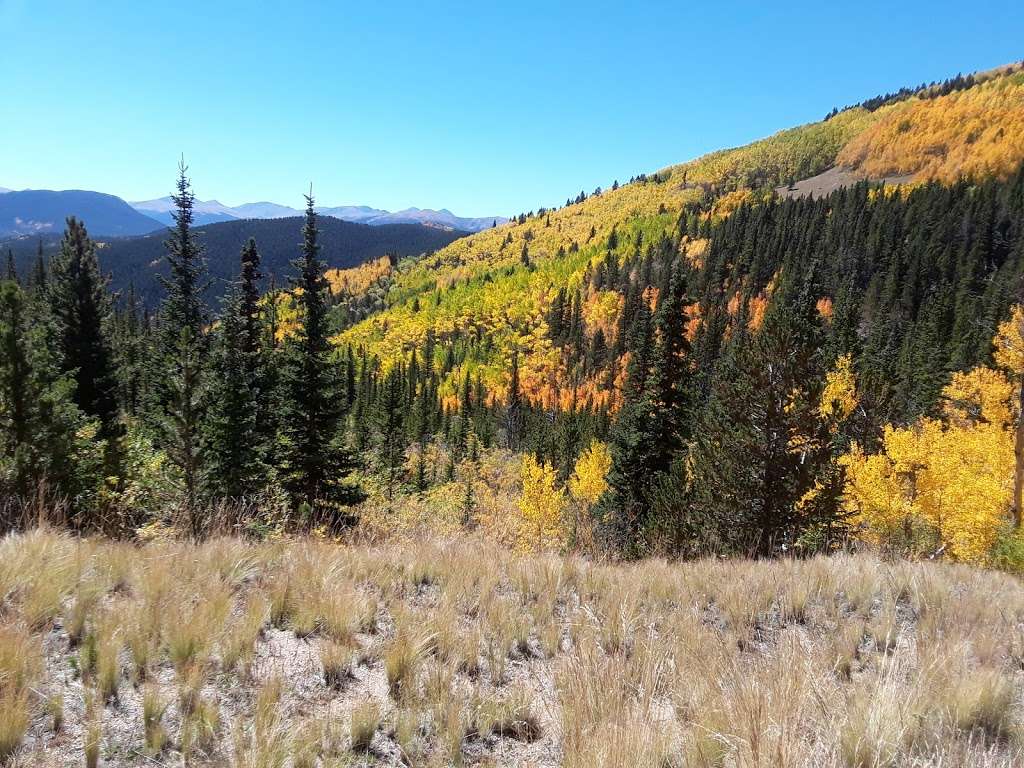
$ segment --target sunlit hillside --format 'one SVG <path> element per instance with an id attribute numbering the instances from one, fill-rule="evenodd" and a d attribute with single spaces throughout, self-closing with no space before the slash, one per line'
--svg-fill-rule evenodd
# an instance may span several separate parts
<path id="1" fill-rule="evenodd" d="M 402 266 L 394 276 L 387 298 L 389 308 L 341 334 L 338 343 L 365 346 L 387 364 L 422 346 L 429 328 L 441 339 L 457 336 L 488 343 L 476 346 L 458 371 L 453 372 L 441 389 L 454 397 L 455 383 L 467 370 L 480 374 L 491 392 L 501 393 L 513 349 L 523 355 L 525 392 L 540 403 L 571 399 L 570 389 L 583 398 L 607 402 L 608 392 L 597 382 L 567 376 L 563 362 L 551 343 L 544 317 L 559 288 L 581 289 L 591 330 L 599 322 L 615 327 L 615 299 L 587 291 L 585 276 L 611 250 L 626 264 L 675 225 L 687 204 L 703 215 L 724 216 L 745 200 L 764 197 L 773 188 L 813 176 L 838 164 L 849 169 L 851 179 L 911 176 L 914 181 L 935 178 L 950 182 L 962 174 L 1009 175 L 1024 157 L 1024 73 L 1007 68 L 1008 74 L 996 74 L 969 89 L 935 97 L 913 97 L 869 111 L 861 106 L 845 110 L 826 120 L 790 129 L 743 147 L 721 151 L 641 177 L 631 183 L 587 195 L 586 199 L 554 210 L 539 210 L 506 225 L 459 240 L 425 259 Z M 614 228 L 617 242 L 609 248 L 609 237 Z"/>

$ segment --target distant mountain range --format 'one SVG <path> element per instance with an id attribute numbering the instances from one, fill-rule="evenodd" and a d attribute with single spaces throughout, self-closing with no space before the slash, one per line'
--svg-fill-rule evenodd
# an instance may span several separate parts
<path id="1" fill-rule="evenodd" d="M 348 221 L 377 226 L 387 224 L 418 224 L 475 233 L 506 221 L 506 217 L 460 217 L 446 209 L 436 210 L 411 207 L 397 212 L 360 205 L 330 207 L 317 207 L 317 213 Z M 215 200 L 195 202 L 196 224 L 212 223 L 234 219 L 272 219 L 303 215 L 301 210 L 270 202 L 259 202 L 230 207 Z M 132 202 L 131 206 L 141 213 L 165 224 L 171 224 L 171 215 L 174 205 L 170 196 L 153 200 Z"/>
<path id="2" fill-rule="evenodd" d="M 13 191 L 0 186 L 0 238 L 62 231 L 66 216 L 75 215 L 84 219 L 91 234 L 104 237 L 139 235 L 155 231 L 171 224 L 174 205 L 170 197 L 128 203 L 118 197 L 103 193 L 78 190 L 59 191 L 37 190 Z M 392 212 L 367 206 L 318 207 L 318 213 L 342 220 L 378 226 L 392 224 L 415 224 L 464 232 L 476 232 L 507 221 L 505 217 L 460 217 L 445 209 L 437 210 L 413 208 Z M 231 207 L 214 200 L 195 202 L 195 224 L 200 225 L 247 219 L 276 219 L 302 215 L 302 211 L 272 202 L 253 202 Z"/>

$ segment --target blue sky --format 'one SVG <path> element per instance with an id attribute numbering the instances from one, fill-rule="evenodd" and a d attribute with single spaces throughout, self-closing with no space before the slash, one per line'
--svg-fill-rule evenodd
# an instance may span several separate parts
<path id="1" fill-rule="evenodd" d="M 857 2 L 717 3 L 695 2 L 634 3 L 572 2 L 464 3 L 49 2 L 45 0 L 0 0 L 0 185 L 15 188 L 93 188 L 134 200 L 162 196 L 171 190 L 178 158 L 184 152 L 198 196 L 233 204 L 267 199 L 297 206 L 310 181 L 322 205 L 361 203 L 387 208 L 445 207 L 464 215 L 507 214 L 563 202 L 568 195 L 753 139 L 792 125 L 819 119 L 831 108 L 904 86 L 998 65 L 1024 56 L 1024 4 L 1016 2 Z"/>

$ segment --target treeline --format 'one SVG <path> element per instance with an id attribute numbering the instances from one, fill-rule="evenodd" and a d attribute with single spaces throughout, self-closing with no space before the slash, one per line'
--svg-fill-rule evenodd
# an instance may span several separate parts
<path id="1" fill-rule="evenodd" d="M 841 112 L 859 108 L 872 112 L 884 106 L 904 101 L 912 97 L 923 99 L 934 99 L 954 92 L 968 89 L 980 82 L 984 82 L 994 76 L 1013 73 L 1020 66 L 1011 65 L 991 73 L 986 73 L 978 78 L 973 74 L 964 75 L 960 73 L 953 77 L 942 81 L 933 81 L 929 83 L 922 83 L 915 87 L 903 87 L 894 92 L 878 95 L 853 105 L 847 105 L 841 109 L 833 108 L 823 119 L 829 120 Z"/>
<path id="2" fill-rule="evenodd" d="M 192 226 L 194 197 L 183 167 L 175 197 L 175 223 L 166 239 L 164 296 L 158 313 L 141 313 L 130 299 L 118 311 L 100 268 L 97 248 L 81 222 L 71 218 L 49 272 L 41 260 L 23 288 L 11 262 L 2 289 L 0 406 L 3 447 L 0 476 L 7 525 L 21 521 L 32 504 L 62 509 L 72 527 L 121 533 L 153 521 L 171 522 L 199 537 L 215 523 L 259 526 L 277 518 L 292 526 L 335 525 L 343 508 L 361 499 L 359 487 L 347 479 L 357 464 L 344 436 L 351 408 L 360 406 L 350 370 L 339 364 L 331 341 L 330 303 L 312 198 L 308 199 L 299 258 L 292 262 L 291 290 L 293 317 L 288 334 L 281 333 L 277 297 L 261 298 L 262 264 L 256 241 L 250 239 L 241 250 L 238 274 L 224 296 L 219 314 L 211 317 L 202 298 L 209 281 L 202 244 Z M 259 517 L 244 511 L 261 507 Z"/>

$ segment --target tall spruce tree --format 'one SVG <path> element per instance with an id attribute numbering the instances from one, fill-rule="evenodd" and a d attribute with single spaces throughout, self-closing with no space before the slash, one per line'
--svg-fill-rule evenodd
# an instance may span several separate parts
<path id="1" fill-rule="evenodd" d="M 286 341 L 281 376 L 282 416 L 280 455 L 283 485 L 290 495 L 294 510 L 304 505 L 315 520 L 336 521 L 338 507 L 358 502 L 363 496 L 357 485 L 345 481 L 345 477 L 356 468 L 357 463 L 346 445 L 342 428 L 345 414 L 345 401 L 340 367 L 332 358 L 327 315 L 327 284 L 320 259 L 314 200 L 311 194 L 306 196 L 307 205 L 303 230 L 302 257 L 293 263 L 299 275 L 292 281 L 298 313 L 298 324 L 294 335 Z"/>
<path id="2" fill-rule="evenodd" d="M 393 499 L 399 483 L 405 461 L 405 451 L 407 443 L 406 430 L 406 414 L 407 404 L 405 400 L 402 371 L 399 366 L 394 366 L 386 375 L 383 384 L 379 389 L 376 407 L 377 433 L 377 447 L 380 465 L 386 479 L 388 499 Z"/>
<path id="3" fill-rule="evenodd" d="M 524 425 L 524 407 L 520 384 L 518 351 L 513 351 L 510 365 L 508 394 L 504 417 L 505 447 L 513 451 L 518 450 L 521 442 Z"/>
<path id="4" fill-rule="evenodd" d="M 600 522 L 614 544 L 630 554 L 639 554 L 642 546 L 640 534 L 647 522 L 645 492 L 654 474 L 657 453 L 655 439 L 657 426 L 653 417 L 654 411 L 649 388 L 652 341 L 651 315 L 646 300 L 637 303 L 624 345 L 629 353 L 626 382 L 621 407 L 610 434 L 611 467 L 607 477 L 608 487 L 596 509 Z"/>
<path id="5" fill-rule="evenodd" d="M 733 340 L 713 386 L 712 394 L 699 425 L 691 466 L 697 514 L 701 515 L 710 539 L 712 532 L 720 543 L 749 553 L 764 554 L 792 547 L 802 532 L 819 521 L 819 507 L 826 499 L 808 503 L 812 490 L 829 466 L 831 439 L 828 423 L 820 416 L 819 407 L 825 372 L 821 362 L 820 333 L 813 316 L 787 304 L 781 295 L 759 332 Z"/>
<path id="6" fill-rule="evenodd" d="M 655 424 L 653 470 L 660 472 L 668 471 L 671 463 L 691 434 L 692 407 L 694 398 L 689 345 L 685 332 L 687 299 L 684 276 L 677 270 L 672 273 L 666 290 L 662 292 L 654 320 L 654 345 L 648 389 Z"/>
<path id="7" fill-rule="evenodd" d="M 206 477 L 206 467 L 202 431 L 207 401 L 206 371 L 208 347 L 206 332 L 206 314 L 201 295 L 206 287 L 206 266 L 202 250 L 192 226 L 193 220 L 194 194 L 182 160 L 173 201 L 175 205 L 174 224 L 165 243 L 169 277 L 163 280 L 166 295 L 161 308 L 159 345 L 155 359 L 153 398 L 160 444 L 181 476 L 183 487 L 183 510 L 190 533 L 195 539 L 203 535 L 206 521 L 202 517 L 201 495 Z"/>
<path id="8" fill-rule="evenodd" d="M 206 428 L 206 436 L 210 462 L 210 490 L 216 495 L 236 499 L 251 496 L 260 490 L 266 480 L 268 435 L 264 427 L 272 409 L 267 408 L 262 343 L 263 338 L 258 301 L 259 255 L 254 239 L 250 239 L 242 249 L 239 281 L 227 293 L 223 302 L 224 308 L 216 337 L 212 367 L 211 407 Z"/>
<path id="9" fill-rule="evenodd" d="M 100 272 L 95 243 L 89 238 L 84 224 L 74 217 L 69 217 L 58 255 L 53 261 L 48 293 L 55 330 L 61 369 L 75 381 L 74 399 L 82 411 L 99 419 L 101 427 L 99 436 L 109 442 L 108 459 L 118 454 L 114 445 L 121 435 L 117 394 L 118 378 L 112 342 L 112 303 L 107 288 L 107 281 Z"/>

